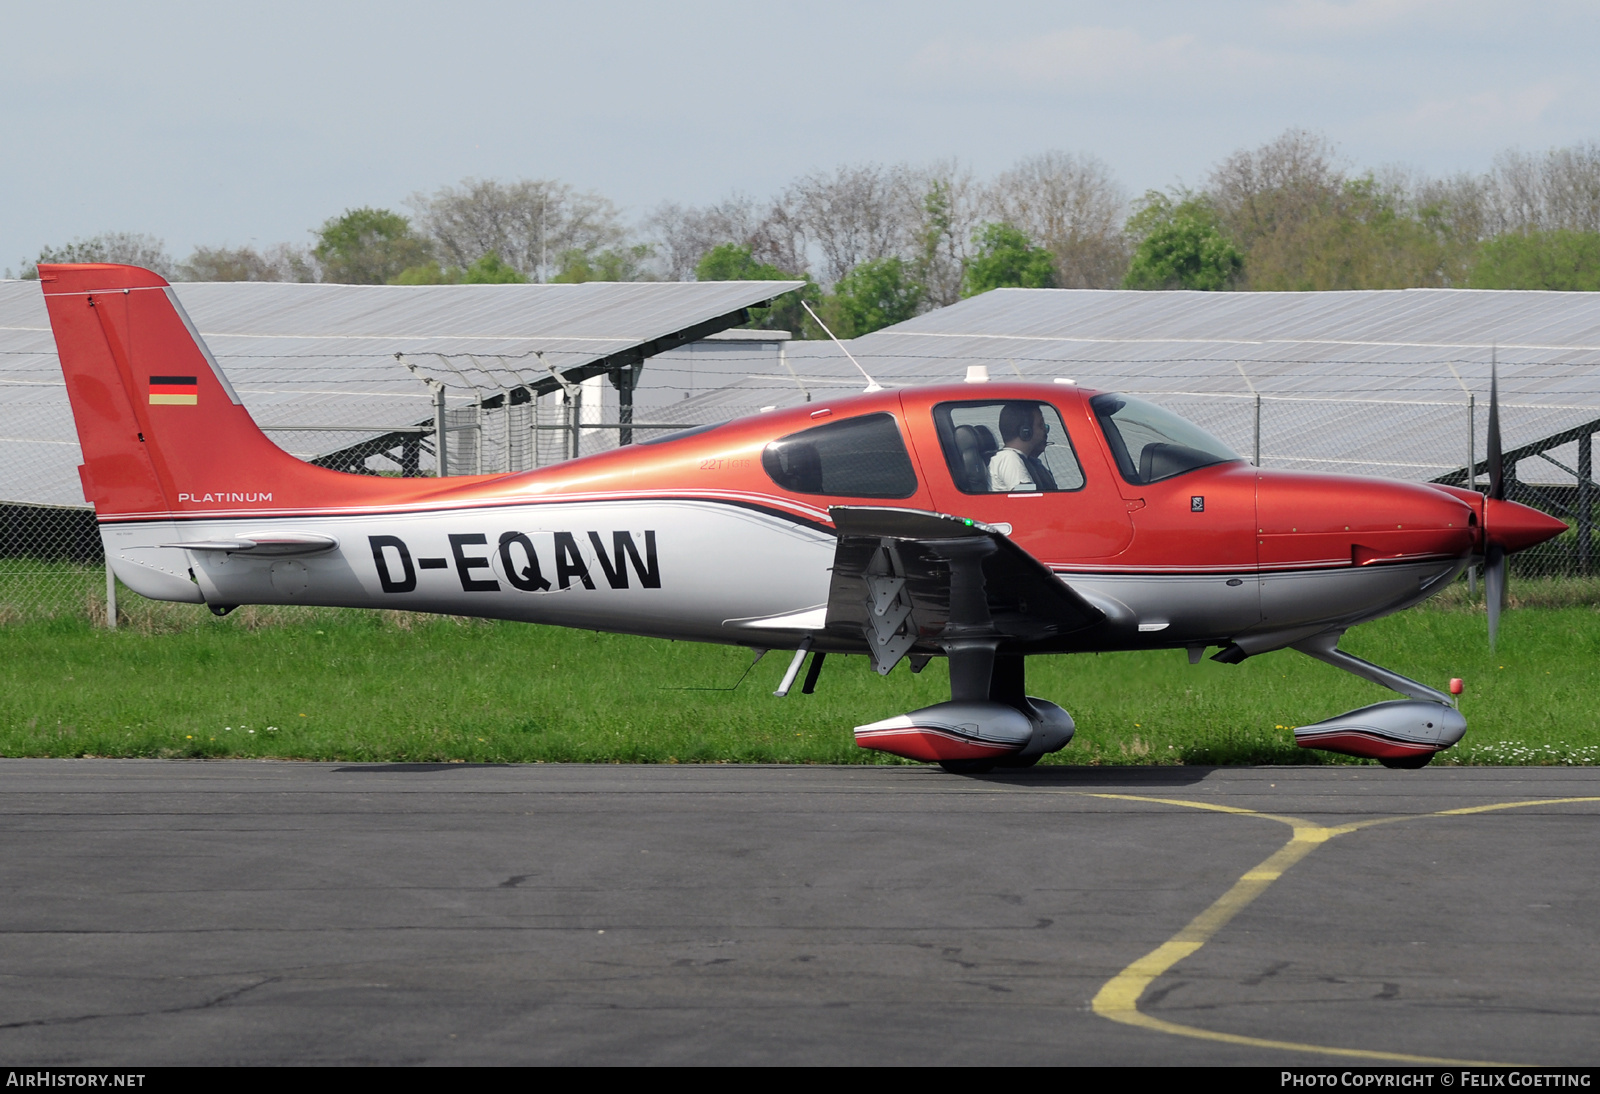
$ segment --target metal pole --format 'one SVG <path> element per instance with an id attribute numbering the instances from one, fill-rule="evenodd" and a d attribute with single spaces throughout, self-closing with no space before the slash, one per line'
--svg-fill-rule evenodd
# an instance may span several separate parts
<path id="1" fill-rule="evenodd" d="M 1261 415 L 1262 403 L 1260 395 L 1256 394 L 1254 398 L 1254 448 L 1253 465 L 1259 468 L 1261 464 Z"/>
<path id="2" fill-rule="evenodd" d="M 619 447 L 633 444 L 633 396 L 632 369 L 624 368 L 617 371 L 613 376 L 618 392 L 618 420 L 619 424 L 618 441 Z"/>
<path id="3" fill-rule="evenodd" d="M 581 418 L 581 389 L 575 389 L 567 398 L 568 430 L 568 446 L 567 459 L 575 459 L 579 455 L 580 441 L 579 429 Z"/>
<path id="4" fill-rule="evenodd" d="M 541 408 L 544 404 L 537 392 L 533 392 L 530 402 L 530 425 L 528 442 L 531 452 L 529 462 L 529 467 L 534 468 L 542 466 L 542 454 L 539 444 L 539 433 L 541 422 Z"/>
<path id="5" fill-rule="evenodd" d="M 108 558 L 105 565 L 106 582 L 107 616 L 106 624 L 109 629 L 116 629 L 117 621 L 116 581 L 113 568 Z"/>
<path id="6" fill-rule="evenodd" d="M 1467 485 L 1469 489 L 1476 490 L 1475 426 L 1475 395 L 1469 393 L 1469 398 L 1467 406 L 1468 414 L 1468 455 L 1467 468 L 1468 478 Z"/>
<path id="7" fill-rule="evenodd" d="M 1582 434 L 1578 439 L 1578 451 L 1577 470 L 1578 474 L 1577 507 L 1579 567 L 1582 574 L 1589 574 L 1592 565 L 1593 495 L 1591 486 L 1592 472 L 1592 447 L 1594 434 Z"/>
<path id="8" fill-rule="evenodd" d="M 436 460 L 437 465 L 436 476 L 443 477 L 448 476 L 446 403 L 445 390 L 443 383 L 434 382 Z"/>
<path id="9" fill-rule="evenodd" d="M 511 395 L 507 390 L 502 398 L 502 410 L 504 417 L 504 426 L 503 431 L 505 459 L 505 472 L 510 473 L 518 469 L 514 465 L 512 453 L 512 438 Z"/>
<path id="10" fill-rule="evenodd" d="M 642 368 L 642 363 L 619 366 L 609 374 L 611 383 L 618 393 L 618 447 L 633 444 L 633 431 L 632 427 L 634 403 L 633 396 Z"/>
<path id="11" fill-rule="evenodd" d="M 474 405 L 474 474 L 483 474 L 483 439 L 484 425 L 483 420 L 484 410 L 481 401 Z"/>

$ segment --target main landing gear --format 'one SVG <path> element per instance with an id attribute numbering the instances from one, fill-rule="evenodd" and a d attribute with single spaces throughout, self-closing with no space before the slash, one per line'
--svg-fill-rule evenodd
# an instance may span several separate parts
<path id="1" fill-rule="evenodd" d="M 1052 702 L 1026 695 L 1024 656 L 999 652 L 1002 639 L 993 626 L 984 585 L 982 560 L 997 549 L 989 538 L 934 541 L 950 568 L 949 619 L 939 640 L 950 663 L 951 701 L 855 728 L 857 745 L 939 765 L 954 774 L 983 774 L 997 767 L 1027 768 L 1044 755 L 1065 747 L 1076 730 L 1070 714 Z"/>
<path id="2" fill-rule="evenodd" d="M 938 763 L 945 771 L 962 775 L 985 774 L 997 768 L 1024 769 L 1035 765 L 1042 756 L 1065 747 L 1076 730 L 1070 714 L 1052 702 L 1024 694 L 1024 656 L 968 647 L 949 652 L 953 700 L 855 728 L 857 745 L 921 761 Z"/>

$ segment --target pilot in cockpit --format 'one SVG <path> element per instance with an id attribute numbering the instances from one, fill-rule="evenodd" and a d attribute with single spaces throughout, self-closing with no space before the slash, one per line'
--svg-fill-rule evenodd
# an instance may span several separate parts
<path id="1" fill-rule="evenodd" d="M 1053 491 L 1058 489 L 1054 476 L 1038 457 L 1047 445 L 1049 429 L 1038 403 L 1007 403 L 1001 410 L 998 423 L 1003 445 L 990 460 L 988 470 L 991 491 L 998 492 Z"/>

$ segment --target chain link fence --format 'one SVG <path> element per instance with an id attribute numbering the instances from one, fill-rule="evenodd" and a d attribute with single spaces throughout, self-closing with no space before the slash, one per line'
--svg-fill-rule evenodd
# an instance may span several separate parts
<path id="1" fill-rule="evenodd" d="M 1195 422 L 1264 468 L 1365 475 L 1486 487 L 1487 407 L 1463 400 L 1456 403 L 1143 391 L 1139 394 Z M 113 596 L 91 508 L 65 502 L 58 461 L 21 463 L 7 470 L 10 490 L 24 499 L 46 497 L 55 503 L 0 501 L 0 624 L 58 617 L 107 619 L 108 596 Z M 616 405 L 597 398 L 590 405 L 557 393 L 527 403 L 447 405 L 443 412 L 445 465 L 451 476 L 528 470 L 616 447 L 624 435 L 636 441 L 682 428 L 760 411 L 730 402 L 669 408 L 676 421 L 620 422 Z M 1600 408 L 1508 402 L 1501 406 L 1502 421 L 1516 421 L 1515 436 L 1542 439 L 1507 448 L 1508 497 L 1557 516 L 1571 526 L 1567 534 L 1511 557 L 1512 579 L 1591 578 L 1600 570 L 1593 533 L 1600 488 L 1593 483 L 1593 435 L 1600 426 Z M 343 470 L 385 475 L 430 476 L 438 473 L 439 416 L 431 423 L 368 422 L 309 426 L 295 422 L 265 427 L 274 440 L 298 457 Z"/>
<path id="2" fill-rule="evenodd" d="M 75 445 L 26 438 L 25 454 L 46 451 L 55 458 L 16 458 L 4 472 L 6 491 L 19 497 L 46 501 L 0 501 L 0 625 L 56 618 L 87 618 L 105 624 L 115 603 L 134 594 L 110 581 L 93 509 L 82 503 L 74 468 L 81 458 Z M 685 427 L 683 422 L 617 423 L 617 409 L 598 399 L 586 411 L 581 402 L 558 394 L 530 402 L 488 407 L 475 403 L 447 405 L 443 412 L 445 463 L 449 475 L 495 474 L 527 470 L 614 448 L 623 434 L 637 441 Z M 296 421 L 262 427 L 281 448 L 304 460 L 348 472 L 407 477 L 430 477 L 438 474 L 439 422 L 395 423 L 392 405 L 340 407 L 353 420 L 335 424 L 312 424 Z M 56 449 L 71 449 L 66 459 Z"/>

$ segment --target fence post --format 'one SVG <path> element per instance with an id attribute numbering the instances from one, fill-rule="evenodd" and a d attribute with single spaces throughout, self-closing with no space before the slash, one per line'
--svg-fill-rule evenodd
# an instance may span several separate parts
<path id="1" fill-rule="evenodd" d="M 116 629 L 117 621 L 116 580 L 111 563 L 108 558 L 105 565 L 106 580 L 107 618 L 107 627 L 112 630 Z"/>
<path id="2" fill-rule="evenodd" d="M 446 401 L 444 384 L 433 381 L 435 412 L 435 432 L 437 476 L 444 477 L 448 475 Z"/>
<path id="3" fill-rule="evenodd" d="M 503 395 L 501 408 L 504 417 L 503 438 L 504 458 L 505 462 L 504 471 L 508 474 L 518 470 L 514 465 L 512 451 L 513 436 L 512 429 L 512 413 L 511 394 L 508 389 Z"/>
<path id="4" fill-rule="evenodd" d="M 474 406 L 474 474 L 483 474 L 484 430 L 484 409 L 480 395 L 479 401 Z"/>
<path id="5" fill-rule="evenodd" d="M 1593 496 L 1591 487 L 1592 471 L 1592 451 L 1593 433 L 1579 435 L 1577 467 L 1578 476 L 1577 495 L 1578 549 L 1580 573 L 1587 574 L 1591 571 L 1592 559 L 1592 514 Z"/>
<path id="6" fill-rule="evenodd" d="M 1253 465 L 1259 468 L 1261 464 L 1261 418 L 1262 402 L 1260 394 L 1255 394 L 1254 399 L 1254 450 Z"/>
<path id="7" fill-rule="evenodd" d="M 566 459 L 575 459 L 580 453 L 580 435 L 579 430 L 581 419 L 581 389 L 575 385 L 565 398 L 567 416 L 568 438 Z"/>
<path id="8" fill-rule="evenodd" d="M 1472 490 L 1476 490 L 1475 426 L 1475 395 L 1470 392 L 1467 406 L 1468 430 L 1468 435 L 1467 487 Z"/>
<path id="9" fill-rule="evenodd" d="M 637 364 L 621 366 L 610 373 L 611 382 L 618 392 L 618 447 L 626 446 L 633 443 L 633 394 L 638 382 L 641 366 Z"/>

